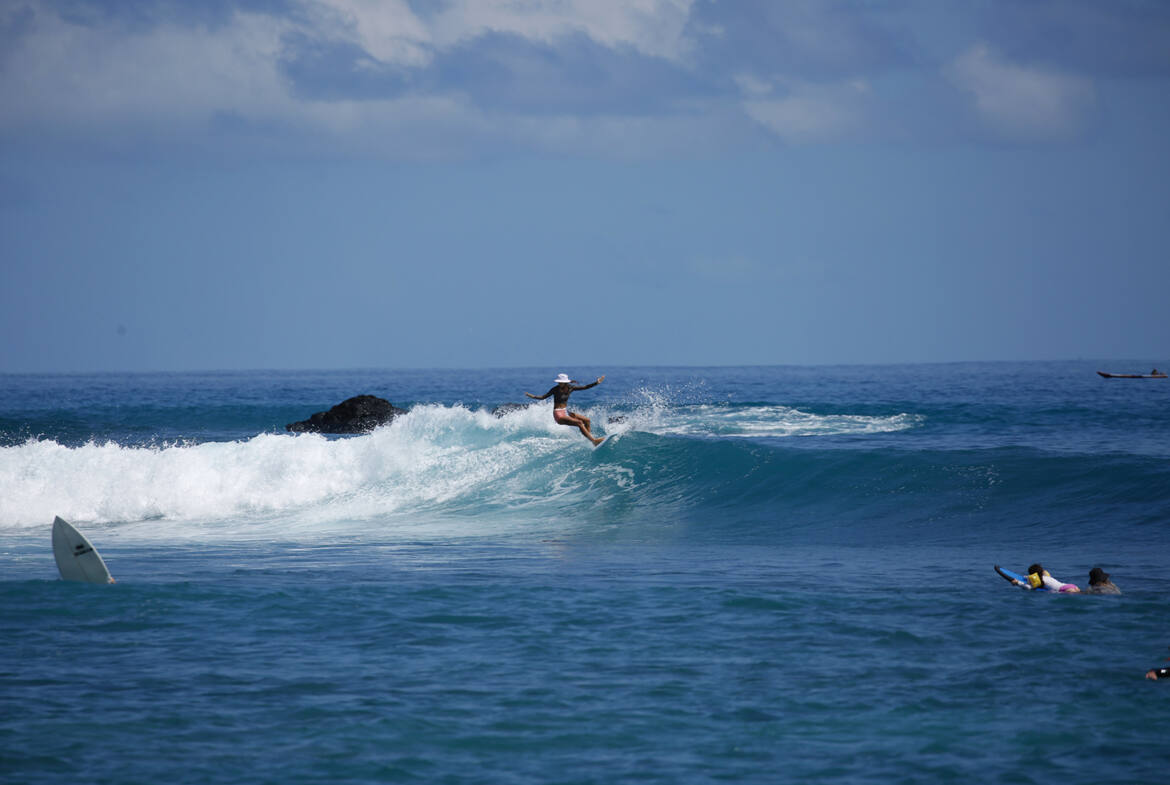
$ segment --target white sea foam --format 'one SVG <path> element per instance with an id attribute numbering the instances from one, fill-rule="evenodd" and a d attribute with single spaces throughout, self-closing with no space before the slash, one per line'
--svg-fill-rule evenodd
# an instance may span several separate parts
<path id="1" fill-rule="evenodd" d="M 508 476 L 527 466 L 530 480 L 547 482 L 540 469 L 551 453 L 588 450 L 589 445 L 554 423 L 546 407 L 535 407 L 501 418 L 462 407 L 423 406 L 366 436 L 332 439 L 312 434 L 290 435 L 264 434 L 242 441 L 138 447 L 92 443 L 70 448 L 52 441 L 33 441 L 0 450 L 0 529 L 42 526 L 56 514 L 75 522 L 195 521 L 248 526 L 279 518 L 285 527 L 312 528 L 328 521 L 351 520 L 438 509 L 470 496 L 522 494 L 532 488 L 509 487 Z"/>
<path id="2" fill-rule="evenodd" d="M 716 438 L 770 438 L 849 435 L 866 435 L 902 431 L 919 426 L 923 420 L 922 416 L 903 413 L 885 416 L 841 414 L 831 415 L 816 414 L 780 405 L 743 407 L 737 406 L 703 405 L 673 408 L 661 402 L 654 402 L 638 412 L 639 428 L 667 435 L 698 436 Z"/>
<path id="3" fill-rule="evenodd" d="M 0 531 L 44 527 L 56 514 L 79 524 L 110 524 L 127 536 L 261 537 L 361 530 L 368 523 L 387 535 L 429 536 L 437 525 L 447 534 L 486 533 L 499 526 L 531 525 L 560 518 L 559 511 L 582 501 L 600 504 L 635 487 L 635 475 L 620 444 L 591 460 L 591 447 L 575 430 L 554 424 L 549 404 L 539 404 L 501 416 L 460 406 L 422 405 L 368 435 L 335 439 L 313 434 L 261 434 L 247 440 L 143 447 L 104 442 L 71 447 L 43 439 L 0 449 Z M 595 431 L 612 435 L 638 431 L 681 437 L 744 438 L 880 433 L 915 427 L 915 416 L 814 415 L 782 406 L 671 405 L 661 397 L 644 400 L 612 421 L 608 410 L 591 408 Z"/>

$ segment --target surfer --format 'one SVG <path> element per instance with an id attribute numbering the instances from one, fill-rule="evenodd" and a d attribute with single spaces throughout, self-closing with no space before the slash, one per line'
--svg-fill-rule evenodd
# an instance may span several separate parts
<path id="1" fill-rule="evenodd" d="M 1085 593 L 1094 594 L 1121 594 L 1120 590 L 1115 584 L 1111 582 L 1109 574 L 1104 572 L 1102 568 L 1098 567 L 1094 567 L 1089 574 L 1089 584 L 1085 590 Z"/>
<path id="2" fill-rule="evenodd" d="M 591 420 L 578 412 L 570 412 L 567 408 L 568 400 L 572 392 L 589 389 L 603 382 L 606 376 L 599 376 L 595 382 L 582 386 L 575 386 L 575 380 L 571 380 L 566 374 L 562 373 L 556 377 L 554 386 L 543 395 L 538 396 L 525 392 L 525 396 L 538 400 L 543 400 L 553 395 L 554 403 L 553 415 L 555 423 L 579 428 L 582 434 L 596 446 L 600 444 L 605 439 L 592 436 L 591 431 Z"/>

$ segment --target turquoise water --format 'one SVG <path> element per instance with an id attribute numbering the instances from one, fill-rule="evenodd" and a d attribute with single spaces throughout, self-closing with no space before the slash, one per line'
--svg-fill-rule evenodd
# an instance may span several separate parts
<path id="1" fill-rule="evenodd" d="M 1150 361 L 817 368 L 593 369 L 0 377 L 0 781 L 38 783 L 258 783 L 967 782 L 1164 783 L 1170 764 L 1161 733 L 1170 686 L 1141 678 L 1167 654 L 1170 494 L 1170 381 L 1101 381 L 1094 370 L 1145 370 Z M 367 436 L 339 438 L 285 434 L 282 426 L 358 393 L 382 395 L 411 414 Z M 544 390 L 559 370 L 607 382 L 572 399 L 616 440 L 595 451 L 575 431 L 553 425 L 547 403 L 497 419 L 490 408 Z M 48 541 L 55 514 L 74 522 L 100 549 L 118 583 L 105 588 L 58 581 Z M 1101 564 L 1125 593 L 1119 597 L 1034 595 L 1014 589 L 991 571 L 995 562 L 1019 570 L 1040 559 L 1059 578 L 1084 585 L 1089 568 Z"/>

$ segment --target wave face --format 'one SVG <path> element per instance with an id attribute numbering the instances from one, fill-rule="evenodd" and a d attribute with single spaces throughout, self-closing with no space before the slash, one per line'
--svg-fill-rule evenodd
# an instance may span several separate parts
<path id="1" fill-rule="evenodd" d="M 1105 387 L 1086 382 L 1059 393 L 1042 379 L 1085 377 L 1085 368 L 1030 364 L 979 375 L 971 365 L 828 369 L 634 369 L 612 373 L 605 386 L 575 395 L 571 407 L 592 416 L 596 430 L 616 437 L 595 451 L 574 429 L 554 425 L 547 402 L 497 417 L 489 409 L 531 386 L 532 371 L 464 372 L 363 373 L 194 375 L 133 377 L 4 377 L 6 408 L 0 414 L 0 532 L 40 531 L 55 514 L 126 538 L 419 540 L 470 537 L 576 538 L 638 542 L 898 542 L 906 540 L 959 544 L 996 539 L 1098 538 L 1106 528 L 1146 536 L 1170 516 L 1170 432 L 1161 408 L 1170 388 Z M 393 385 L 411 412 L 368 435 L 338 438 L 281 433 L 280 426 L 346 397 Z M 476 401 L 435 393 L 473 374 L 480 380 Z"/>

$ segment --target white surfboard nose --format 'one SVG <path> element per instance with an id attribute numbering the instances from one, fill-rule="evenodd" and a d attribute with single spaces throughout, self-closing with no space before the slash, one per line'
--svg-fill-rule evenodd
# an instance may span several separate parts
<path id="1" fill-rule="evenodd" d="M 107 584 L 114 582 L 101 556 L 85 536 L 65 520 L 57 516 L 54 520 L 52 532 L 53 552 L 62 580 Z"/>

